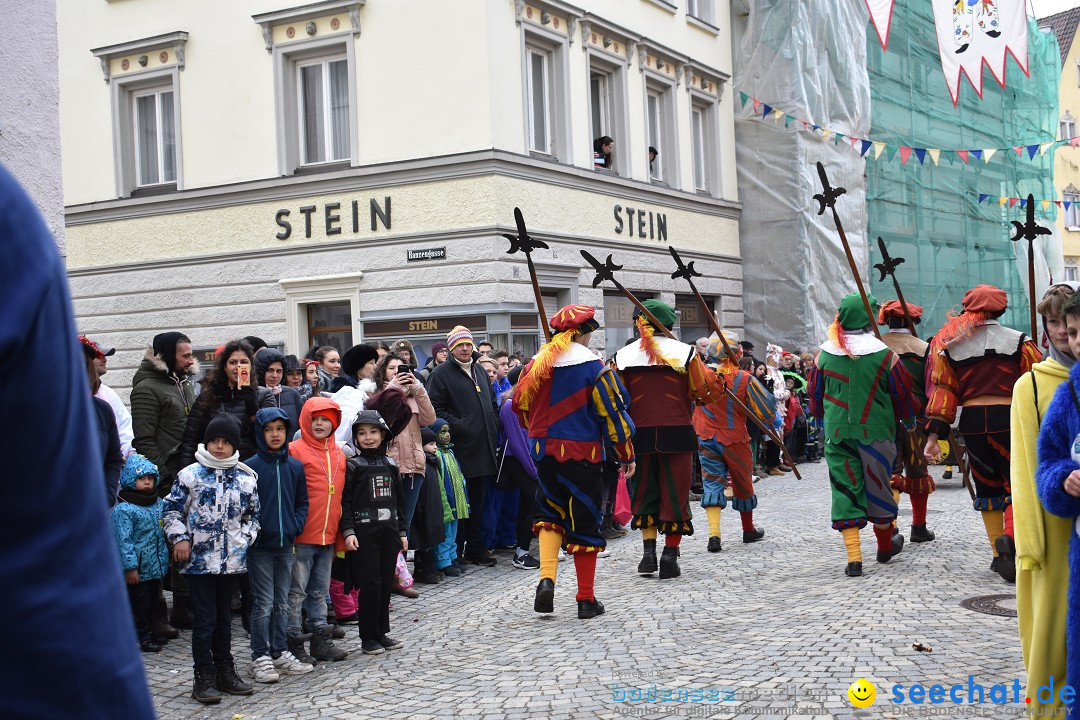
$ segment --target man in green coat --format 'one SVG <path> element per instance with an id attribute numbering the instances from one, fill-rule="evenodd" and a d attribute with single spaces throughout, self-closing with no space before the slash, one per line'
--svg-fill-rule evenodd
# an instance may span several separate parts
<path id="1" fill-rule="evenodd" d="M 809 399 L 811 412 L 824 422 L 825 456 L 829 469 L 832 494 L 832 526 L 842 533 L 848 557 L 845 573 L 852 577 L 862 575 L 862 559 L 859 532 L 868 522 L 873 524 L 878 547 L 877 561 L 885 564 L 903 548 L 903 536 L 893 534 L 891 523 L 897 516 L 897 506 L 891 486 L 892 469 L 897 453 L 895 434 L 898 420 L 907 429 L 913 429 L 918 406 L 912 391 L 912 379 L 899 357 L 872 333 L 874 318 L 868 316 L 861 295 L 851 293 L 841 301 L 836 319 L 829 329 L 829 339 L 823 344 L 809 378 Z M 870 296 L 871 307 L 877 302 Z"/>

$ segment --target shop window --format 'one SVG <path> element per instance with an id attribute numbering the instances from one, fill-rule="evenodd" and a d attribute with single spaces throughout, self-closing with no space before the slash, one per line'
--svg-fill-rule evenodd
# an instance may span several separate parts
<path id="1" fill-rule="evenodd" d="M 336 348 L 343 353 L 353 346 L 352 321 L 350 302 L 327 303 L 311 304 L 307 306 L 308 328 L 308 346 L 321 346 L 328 345 Z"/>
<path id="2" fill-rule="evenodd" d="M 679 320 L 679 336 L 684 343 L 694 344 L 699 337 L 709 337 L 712 333 L 710 322 L 708 317 L 694 296 L 677 295 L 675 306 Z M 704 299 L 707 306 L 715 311 L 720 309 L 715 297 L 705 296 Z"/>

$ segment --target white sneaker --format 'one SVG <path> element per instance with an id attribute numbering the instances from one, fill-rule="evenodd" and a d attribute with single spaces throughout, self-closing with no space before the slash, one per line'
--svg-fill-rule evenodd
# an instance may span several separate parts
<path id="1" fill-rule="evenodd" d="M 610 550 L 606 548 L 597 553 L 597 557 L 600 558 L 605 558 L 610 556 Z"/>
<path id="2" fill-rule="evenodd" d="M 283 651 L 279 657 L 273 659 L 272 663 L 273 667 L 288 674 L 297 675 L 306 674 L 314 670 L 314 666 L 310 664 L 300 662 L 290 651 Z"/>
<path id="3" fill-rule="evenodd" d="M 280 681 L 280 674 L 274 669 L 274 664 L 269 655 L 263 655 L 255 659 L 252 663 L 252 674 L 256 682 L 263 683 L 274 683 Z"/>
<path id="4" fill-rule="evenodd" d="M 558 561 L 561 562 L 565 561 L 567 559 L 567 555 L 565 553 L 561 548 L 559 551 L 558 557 Z"/>

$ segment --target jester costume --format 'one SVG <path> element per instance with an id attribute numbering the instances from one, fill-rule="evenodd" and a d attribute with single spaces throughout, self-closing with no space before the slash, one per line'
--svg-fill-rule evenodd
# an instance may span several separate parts
<path id="1" fill-rule="evenodd" d="M 631 440 L 635 428 L 626 410 L 628 395 L 615 373 L 587 348 L 591 333 L 599 327 L 592 307 L 570 304 L 554 315 L 549 323 L 556 334 L 526 366 L 513 393 L 512 407 L 528 431 L 530 451 L 539 473 L 536 497 L 537 516 L 532 530 L 539 538 L 540 578 L 534 601 L 535 612 L 552 613 L 559 547 L 574 557 L 578 583 L 578 618 L 589 619 L 604 612 L 604 605 L 595 598 L 594 583 L 597 554 L 607 546 L 599 528 L 602 517 L 605 440 L 609 441 L 620 463 L 627 466 L 634 464 L 634 450 Z"/>
<path id="2" fill-rule="evenodd" d="M 829 339 L 821 345 L 821 351 L 810 374 L 809 400 L 811 412 L 824 421 L 825 455 L 829 470 L 832 493 L 832 526 L 842 533 L 848 558 L 845 574 L 851 577 L 862 575 L 862 558 L 859 531 L 869 522 L 873 524 L 877 543 L 877 561 L 885 564 L 903 548 L 903 536 L 893 534 L 892 523 L 898 511 L 890 482 L 897 453 L 895 439 L 897 421 L 902 422 L 906 429 L 914 429 L 917 406 L 912 391 L 912 379 L 898 356 L 868 330 L 874 320 L 867 315 L 861 295 L 851 293 L 841 301 L 836 319 L 829 329 Z"/>
<path id="3" fill-rule="evenodd" d="M 764 538 L 764 530 L 753 526 L 753 512 L 758 502 L 752 482 L 753 458 L 745 411 L 727 394 L 718 397 L 710 404 L 697 404 L 692 421 L 698 437 L 698 451 L 703 477 L 704 491 L 701 502 L 709 523 L 710 535 L 707 549 L 711 552 L 721 552 L 721 512 L 728 502 L 726 494 L 729 483 L 733 496 L 731 505 L 741 515 L 744 544 Z M 724 331 L 728 346 L 733 349 L 735 360 L 725 356 L 719 339 L 714 333 L 707 348 L 709 356 L 723 358 L 717 369 L 735 398 L 764 422 L 770 425 L 775 415 L 775 397 L 753 375 L 738 368 L 737 362 L 743 351 L 737 337 L 729 331 Z"/>
<path id="4" fill-rule="evenodd" d="M 689 497 L 697 439 L 691 413 L 694 401 L 705 404 L 713 402 L 723 389 L 722 378 L 706 368 L 693 346 L 665 337 L 654 336 L 660 331 L 639 315 L 635 323 L 641 338 L 616 352 L 613 362 L 630 394 L 630 415 L 636 428 L 634 443 L 638 459 L 637 472 L 627 481 L 633 515 L 632 527 L 642 531 L 644 550 L 643 558 L 638 567 L 638 574 L 650 575 L 658 570 L 661 579 L 677 577 L 680 573 L 678 559 L 681 536 L 693 534 Z M 643 304 L 661 324 L 670 330 L 676 319 L 674 308 L 657 300 L 646 300 Z M 657 531 L 665 533 L 665 547 L 658 565 L 656 553 Z"/>
<path id="5" fill-rule="evenodd" d="M 1014 383 L 1042 358 L 1035 342 L 1022 333 L 1000 325 L 997 321 L 1008 305 L 1005 291 L 989 285 L 980 285 L 967 292 L 962 301 L 963 313 L 951 316 L 932 342 L 930 353 L 932 390 L 926 412 L 928 441 L 924 452 L 928 457 L 936 454 L 937 440 L 948 433 L 949 426 L 955 419 L 958 406 L 963 406 L 958 428 L 965 441 L 975 493 L 974 508 L 981 513 L 994 558 L 990 568 L 997 573 L 1005 563 L 1004 578 L 1015 577 L 1011 523 L 1010 452 L 1010 406 Z"/>
<path id="6" fill-rule="evenodd" d="M 897 424 L 896 435 L 897 457 L 894 465 L 891 483 L 898 501 L 898 492 L 908 494 L 912 509 L 912 522 L 910 537 L 911 542 L 925 542 L 935 540 L 935 534 L 926 528 L 926 514 L 928 495 L 937 488 L 929 473 L 923 451 L 926 436 L 918 425 L 912 432 Z M 921 413 L 927 404 L 926 387 L 928 344 L 913 335 L 907 325 L 903 307 L 899 301 L 891 300 L 882 305 L 878 315 L 878 325 L 886 325 L 891 329 L 882 336 L 882 340 L 900 359 L 911 376 L 913 393 Z M 924 309 L 919 305 L 906 304 L 913 325 L 918 324 Z"/>

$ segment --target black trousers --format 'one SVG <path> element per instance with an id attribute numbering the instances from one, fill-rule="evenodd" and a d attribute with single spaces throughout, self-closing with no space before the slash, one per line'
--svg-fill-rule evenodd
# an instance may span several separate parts
<path id="1" fill-rule="evenodd" d="M 204 667 L 232 661 L 231 648 L 231 603 L 236 575 L 207 575 L 187 574 L 186 579 L 191 595 L 193 608 L 192 651 L 195 668 Z"/>
<path id="2" fill-rule="evenodd" d="M 482 530 L 485 523 L 495 522 L 495 518 L 487 518 L 483 517 L 484 502 L 489 485 L 493 478 L 489 475 L 466 478 L 467 495 L 469 502 L 470 518 L 460 522 L 457 538 L 458 553 L 459 557 L 464 557 L 466 553 L 466 545 L 468 545 L 468 552 L 472 554 L 480 553 L 484 550 L 482 538 L 483 534 Z"/>
<path id="3" fill-rule="evenodd" d="M 535 514 L 536 490 L 536 479 L 529 476 L 526 472 L 522 471 L 517 477 L 518 482 L 519 500 L 515 526 L 516 542 L 518 548 L 528 551 L 533 537 L 532 526 Z M 517 461 L 507 457 L 506 462 Z"/>
<path id="4" fill-rule="evenodd" d="M 128 594 L 133 618 L 138 638 L 140 642 L 150 639 L 154 605 L 157 600 L 162 588 L 161 579 L 137 583 L 133 585 L 127 585 Z"/>
<path id="5" fill-rule="evenodd" d="M 376 640 L 390 631 L 389 608 L 392 589 L 394 585 L 397 554 L 402 549 L 400 537 L 391 527 L 375 527 L 357 536 L 358 550 L 345 554 L 351 562 L 352 580 L 359 589 L 358 612 L 359 635 L 362 640 Z"/>

